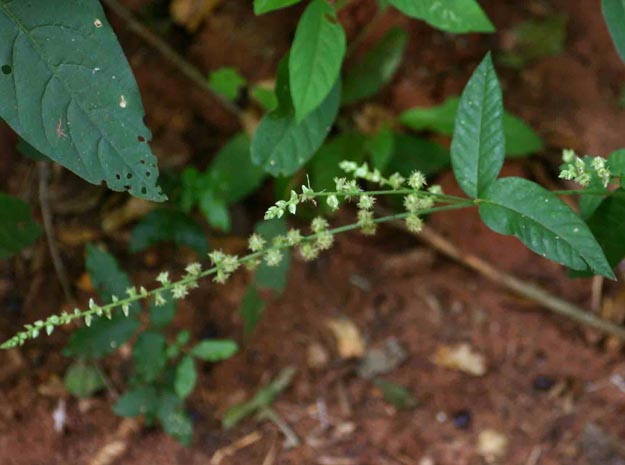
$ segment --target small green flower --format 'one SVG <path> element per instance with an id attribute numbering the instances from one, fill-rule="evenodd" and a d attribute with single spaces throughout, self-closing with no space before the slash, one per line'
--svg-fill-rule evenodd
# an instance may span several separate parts
<path id="1" fill-rule="evenodd" d="M 414 214 L 410 214 L 412 215 L 407 216 L 405 222 L 406 220 L 406 226 L 408 230 L 409 231 L 413 233 L 419 233 L 422 231 L 423 227 L 423 223 L 422 219 L 418 216 Z"/>
<path id="2" fill-rule="evenodd" d="M 282 260 L 283 256 L 282 252 L 280 250 L 276 249 L 272 249 L 268 251 L 267 252 L 265 256 L 265 261 L 267 265 L 271 267 L 278 266 Z"/>
<path id="3" fill-rule="evenodd" d="M 338 210 L 340 204 L 338 199 L 336 195 L 329 195 L 326 201 L 329 207 L 334 211 Z"/>
<path id="4" fill-rule="evenodd" d="M 262 250 L 265 246 L 266 242 L 264 238 L 260 235 L 257 233 L 253 233 L 250 237 L 248 241 L 248 248 L 253 252 L 258 252 Z"/>
<path id="5" fill-rule="evenodd" d="M 369 210 L 373 208 L 375 202 L 375 198 L 370 195 L 366 194 L 362 194 L 364 195 L 361 195 L 358 203 L 358 208 L 361 209 L 365 210 Z"/>
<path id="6" fill-rule="evenodd" d="M 426 184 L 426 179 L 424 175 L 419 171 L 413 171 L 409 178 L 408 179 L 408 185 L 412 188 L 416 190 L 421 190 Z"/>

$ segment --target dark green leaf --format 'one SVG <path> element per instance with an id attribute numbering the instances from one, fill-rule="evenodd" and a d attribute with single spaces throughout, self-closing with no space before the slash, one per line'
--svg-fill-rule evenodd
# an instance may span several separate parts
<path id="1" fill-rule="evenodd" d="M 247 338 L 254 330 L 264 311 L 266 305 L 264 301 L 261 297 L 255 285 L 253 283 L 249 285 L 238 310 L 244 321 L 244 333 Z"/>
<path id="2" fill-rule="evenodd" d="M 625 149 L 620 149 L 613 152 L 608 158 L 607 165 L 613 175 L 620 177 L 620 183 L 622 187 L 625 187 Z"/>
<path id="3" fill-rule="evenodd" d="M 613 193 L 600 204 L 592 216 L 588 221 L 588 225 L 590 229 L 594 234 L 603 250 L 611 267 L 618 265 L 625 257 L 625 220 L 625 190 L 619 189 Z"/>
<path id="4" fill-rule="evenodd" d="M 346 42 L 345 33 L 337 18 L 334 8 L 325 0 L 312 0 L 299 20 L 289 58 L 290 89 L 294 108 L 296 121 L 299 123 L 323 102 L 332 90 L 339 76 L 342 63 L 346 49 Z"/>
<path id="5" fill-rule="evenodd" d="M 91 0 L 75 0 L 65 7 L 47 0 L 0 2 L 0 115 L 22 137 L 39 151 L 95 185 L 106 181 L 109 188 L 119 191 L 127 190 L 133 195 L 155 201 L 164 201 L 165 197 L 156 183 L 158 176 L 157 162 L 147 143 L 151 136 L 143 121 L 144 113 L 139 92 L 129 65 L 99 2 Z"/>
<path id="6" fill-rule="evenodd" d="M 588 266 L 597 273 L 613 279 L 614 275 L 597 241 L 587 226 L 566 204 L 553 194 L 535 183 L 521 178 L 511 177 L 497 180 L 486 189 L 479 204 L 479 212 L 482 219 L 487 226 L 500 234 L 516 236 L 529 248 L 538 254 L 576 270 L 584 270 Z"/>
<path id="7" fill-rule="evenodd" d="M 622 61 L 625 62 L 625 0 L 602 0 L 602 9 L 603 15 L 614 44 Z"/>
<path id="8" fill-rule="evenodd" d="M 388 31 L 372 49 L 360 60 L 346 72 L 343 87 L 342 102 L 348 104 L 373 96 L 385 85 L 391 81 L 400 64 L 408 39 L 407 33 L 400 28 L 394 27 Z"/>
<path id="9" fill-rule="evenodd" d="M 286 286 L 291 258 L 291 254 L 287 248 L 283 252 L 283 258 L 279 265 L 271 267 L 263 262 L 257 270 L 255 275 L 256 283 L 260 288 L 267 288 L 272 289 L 279 293 L 283 292 Z M 287 231 L 287 225 L 285 219 L 273 219 L 258 223 L 254 230 L 258 233 L 270 243 L 273 238 L 278 235 L 284 235 Z"/>
<path id="10" fill-rule="evenodd" d="M 238 352 L 238 345 L 233 340 L 227 339 L 205 339 L 200 342 L 191 349 L 190 354 L 193 356 L 205 361 L 216 362 L 228 359 Z"/>
<path id="11" fill-rule="evenodd" d="M 105 386 L 103 377 L 98 369 L 93 366 L 85 364 L 84 362 L 79 361 L 72 364 L 65 373 L 64 380 L 65 387 L 69 393 L 78 398 L 90 397 Z"/>
<path id="12" fill-rule="evenodd" d="M 288 68 L 284 59 L 279 69 L 276 88 L 279 102 L 279 107 L 263 117 L 256 131 L 251 150 L 252 162 L 274 176 L 283 175 L 288 176 L 294 173 L 307 162 L 322 144 L 331 128 L 338 112 L 340 101 L 340 82 L 336 83 L 331 91 L 322 104 L 299 123 L 297 123 L 289 95 Z"/>
<path id="13" fill-rule="evenodd" d="M 381 172 L 384 172 L 392 158 L 394 151 L 395 136 L 390 127 L 385 125 L 375 134 L 369 137 L 366 142 L 366 147 L 371 156 L 373 166 Z"/>
<path id="14" fill-rule="evenodd" d="M 199 201 L 199 207 L 209 224 L 213 227 L 226 232 L 230 230 L 231 224 L 229 210 L 224 199 L 212 190 L 205 190 L 201 195 Z"/>
<path id="15" fill-rule="evenodd" d="M 72 335 L 68 345 L 64 350 L 64 354 L 71 356 L 92 359 L 100 358 L 114 351 L 131 338 L 139 327 L 139 322 L 136 317 L 141 307 L 135 303 L 130 306 L 130 312 L 128 318 L 120 312 L 114 313 L 112 319 L 100 318 L 94 321 L 90 327 L 83 327 L 75 331 Z M 122 299 L 131 284 L 127 274 L 120 269 L 114 257 L 98 247 L 88 244 L 86 250 L 87 254 L 86 265 L 94 288 L 103 302 L 109 303 L 114 295 Z"/>
<path id="16" fill-rule="evenodd" d="M 145 383 L 150 383 L 157 379 L 165 368 L 166 360 L 165 352 L 166 344 L 165 338 L 162 333 L 146 331 L 139 335 L 134 345 L 132 354 L 135 367 L 137 373 Z"/>
<path id="17" fill-rule="evenodd" d="M 271 11 L 287 7 L 300 2 L 302 0 L 254 0 L 254 13 L 257 15 L 261 15 Z"/>
<path id="18" fill-rule="evenodd" d="M 447 135 L 452 135 L 458 107 L 459 99 L 455 97 L 449 97 L 442 105 L 428 108 L 414 108 L 406 111 L 400 115 L 399 122 L 416 131 L 429 130 Z M 535 131 L 520 119 L 508 112 L 504 112 L 503 119 L 503 127 L 506 143 L 506 154 L 511 157 L 524 156 L 542 150 L 544 146 L 542 141 Z"/>
<path id="19" fill-rule="evenodd" d="M 140 415 L 154 413 L 157 408 L 157 403 L 158 399 L 156 390 L 154 386 L 146 386 L 126 391 L 117 401 L 113 409 L 116 414 L 123 417 L 136 417 Z"/>
<path id="20" fill-rule="evenodd" d="M 406 175 L 416 170 L 420 171 L 427 176 L 436 174 L 448 168 L 450 161 L 449 152 L 441 146 L 435 143 L 425 139 L 409 135 L 399 134 L 395 134 L 394 141 L 394 152 L 392 157 L 386 170 L 387 173 L 394 172 L 398 172 Z"/>
<path id="21" fill-rule="evenodd" d="M 435 27 L 444 31 L 454 33 L 481 32 L 494 32 L 495 28 L 484 12 L 480 7 L 476 0 L 448 0 L 444 1 L 436 0 L 389 0 L 389 3 L 408 16 L 423 20 Z"/>
<path id="22" fill-rule="evenodd" d="M 33 160 L 38 161 L 50 161 L 50 158 L 46 156 L 37 150 L 22 138 L 20 137 L 19 141 L 16 147 L 19 153 Z"/>
<path id="23" fill-rule="evenodd" d="M 27 246 L 32 245 L 42 232 L 41 228 L 33 219 L 31 215 L 30 206 L 17 198 L 0 193 L 0 259 L 5 259 L 14 255 Z"/>
<path id="24" fill-rule="evenodd" d="M 192 438 L 193 426 L 189 415 L 184 411 L 183 402 L 176 394 L 169 392 L 163 392 L 158 399 L 158 406 L 157 415 L 165 432 L 181 442 L 183 444 L 188 446 Z"/>
<path id="25" fill-rule="evenodd" d="M 213 91 L 231 101 L 237 99 L 240 91 L 248 82 L 238 73 L 236 69 L 224 67 L 210 73 L 209 78 L 209 84 Z"/>
<path id="26" fill-rule="evenodd" d="M 522 22 L 511 31 L 509 33 L 514 43 L 513 49 L 504 53 L 500 56 L 498 61 L 508 66 L 518 69 L 523 68 L 532 62 L 541 58 L 562 53 L 566 36 L 566 30 L 567 20 L 566 16 L 558 15 L 538 21 L 531 20 Z"/>
<path id="27" fill-rule="evenodd" d="M 148 213 L 133 230 L 129 244 L 129 250 L 132 252 L 139 252 L 157 243 L 172 241 L 178 246 L 185 245 L 190 247 L 197 251 L 201 256 L 208 252 L 208 244 L 202 228 L 191 218 L 187 215 L 179 211 L 167 209 L 160 209 Z"/>
<path id="28" fill-rule="evenodd" d="M 334 177 L 342 177 L 346 174 L 339 167 L 339 163 L 344 160 L 363 162 L 365 157 L 365 138 L 362 134 L 353 132 L 346 132 L 338 135 L 327 141 L 319 150 L 312 159 L 310 168 L 311 178 L 311 186 L 316 190 L 335 190 Z"/>
<path id="29" fill-rule="evenodd" d="M 185 356 L 178 364 L 176 368 L 174 386 L 175 391 L 178 396 L 183 399 L 187 397 L 194 389 L 197 379 L 197 374 L 195 364 L 195 362 L 191 356 Z"/>
<path id="30" fill-rule="evenodd" d="M 419 404 L 413 394 L 405 387 L 397 383 L 392 382 L 379 378 L 373 379 L 373 384 L 383 393 L 384 400 L 400 410 L 410 410 L 416 408 Z"/>
<path id="31" fill-rule="evenodd" d="M 502 120 L 503 112 L 503 105 L 501 89 L 489 53 L 475 71 L 466 86 L 461 96 L 455 122 L 454 131 L 451 147 L 451 158 L 452 166 L 457 182 L 466 194 L 471 197 L 478 197 L 497 177 L 503 164 L 505 155 L 505 143 Z"/>

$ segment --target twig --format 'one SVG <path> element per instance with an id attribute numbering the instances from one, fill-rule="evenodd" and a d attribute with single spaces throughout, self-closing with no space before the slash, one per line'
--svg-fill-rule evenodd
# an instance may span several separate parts
<path id="1" fill-rule="evenodd" d="M 48 183 L 49 171 L 49 163 L 46 161 L 41 161 L 37 163 L 39 178 L 39 198 L 43 221 L 50 253 L 56 273 L 58 279 L 61 285 L 66 301 L 71 302 L 75 300 L 72 293 L 66 271 L 59 249 L 54 230 L 52 215 L 49 203 Z"/>
<path id="2" fill-rule="evenodd" d="M 497 268 L 476 256 L 465 253 L 428 226 L 424 226 L 423 230 L 417 237 L 442 254 L 481 274 L 488 279 L 501 286 L 523 297 L 538 303 L 552 312 L 619 338 L 625 341 L 625 328 L 612 323 L 596 316 L 572 303 L 558 297 L 537 285 L 532 283 L 526 282 Z M 390 223 L 395 227 L 405 229 L 404 222 L 394 221 Z"/>
<path id="3" fill-rule="evenodd" d="M 233 455 L 238 451 L 244 448 L 248 447 L 261 439 L 262 435 L 257 431 L 255 431 L 239 439 L 230 445 L 224 448 L 217 450 L 210 460 L 210 465 L 220 465 L 223 459 Z"/>
<path id="4" fill-rule="evenodd" d="M 156 50 L 183 74 L 203 90 L 207 92 L 220 102 L 225 109 L 238 119 L 240 119 L 241 113 L 241 109 L 230 101 L 213 91 L 204 73 L 190 63 L 181 55 L 177 52 L 168 44 L 157 36 L 132 15 L 130 11 L 116 0 L 101 0 L 121 18 L 132 32 L 142 39 Z"/>

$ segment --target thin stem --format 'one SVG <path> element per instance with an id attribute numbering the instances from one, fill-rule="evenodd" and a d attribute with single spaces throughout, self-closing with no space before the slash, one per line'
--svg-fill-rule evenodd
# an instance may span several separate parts
<path id="1" fill-rule="evenodd" d="M 316 197 L 322 197 L 334 195 L 344 197 L 354 197 L 366 195 L 374 196 L 397 195 L 406 195 L 413 194 L 426 197 L 435 197 L 438 201 L 455 202 L 460 202 L 465 203 L 469 202 L 473 203 L 473 201 L 467 198 L 443 194 L 438 194 L 425 191 L 418 191 L 414 189 L 398 189 L 396 190 L 381 190 L 349 192 L 327 191 L 316 191 L 310 194 Z"/>

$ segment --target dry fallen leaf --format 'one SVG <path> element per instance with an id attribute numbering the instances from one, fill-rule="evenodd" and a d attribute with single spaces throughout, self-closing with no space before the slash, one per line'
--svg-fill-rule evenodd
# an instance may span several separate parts
<path id="1" fill-rule="evenodd" d="M 366 347 L 364 340 L 357 326 L 350 320 L 344 317 L 340 317 L 327 320 L 326 323 L 327 327 L 331 330 L 337 342 L 337 349 L 340 357 L 345 359 L 362 357 L 365 353 Z"/>
<path id="2" fill-rule="evenodd" d="M 505 435 L 493 429 L 487 429 L 480 432 L 478 439 L 477 451 L 487 462 L 491 463 L 496 461 L 504 456 L 507 449 L 508 441 Z"/>
<path id="3" fill-rule="evenodd" d="M 439 366 L 454 370 L 458 370 L 474 376 L 483 376 L 486 372 L 486 363 L 483 355 L 473 350 L 467 343 L 452 346 L 444 345 L 439 346 L 436 351 L 431 360 L 435 364 Z"/>
<path id="4" fill-rule="evenodd" d="M 170 14 L 174 22 L 179 25 L 183 26 L 190 32 L 195 32 L 205 18 L 217 7 L 221 4 L 223 0 L 173 0 L 170 5 Z"/>

